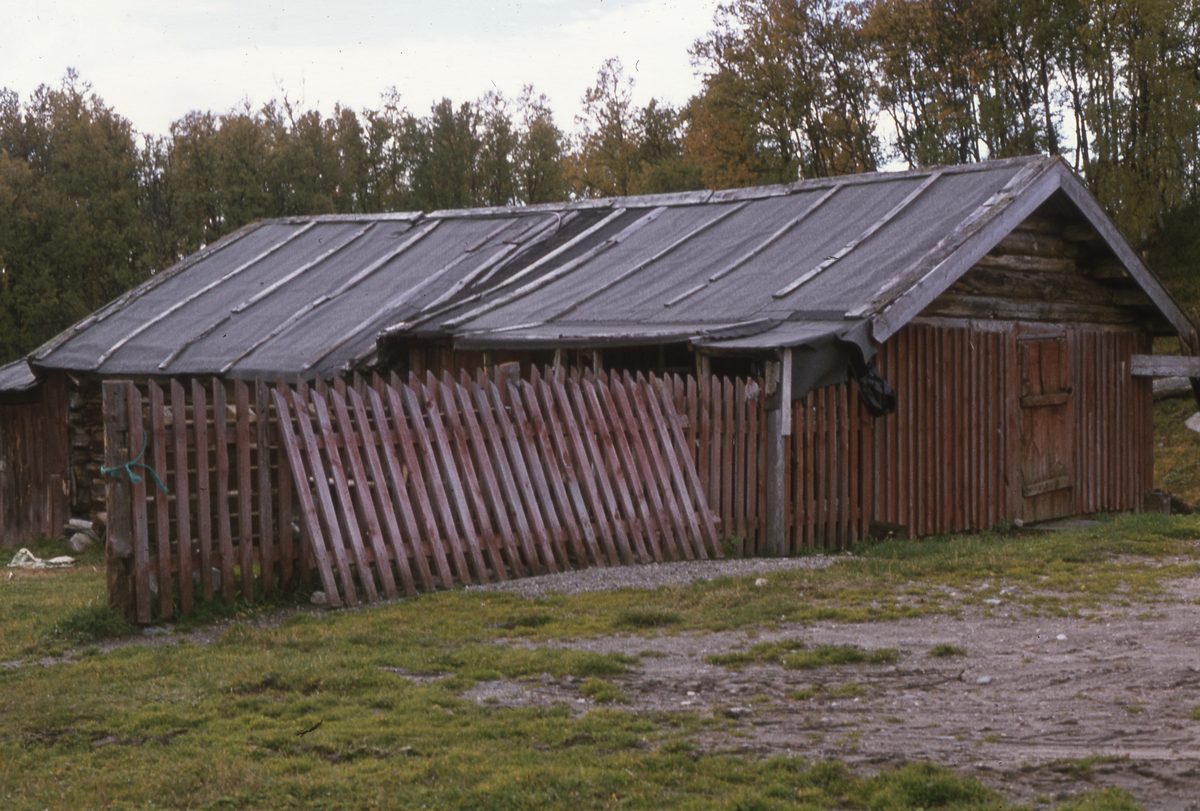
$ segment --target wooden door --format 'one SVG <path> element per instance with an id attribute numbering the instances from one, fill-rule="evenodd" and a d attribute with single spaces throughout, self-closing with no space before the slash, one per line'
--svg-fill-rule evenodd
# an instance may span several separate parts
<path id="1" fill-rule="evenodd" d="M 1074 399 L 1069 373 L 1068 345 L 1065 336 L 1022 339 L 1017 342 L 1020 371 L 1020 426 L 1021 518 L 1025 523 L 1039 522 L 1075 514 L 1074 450 Z"/>

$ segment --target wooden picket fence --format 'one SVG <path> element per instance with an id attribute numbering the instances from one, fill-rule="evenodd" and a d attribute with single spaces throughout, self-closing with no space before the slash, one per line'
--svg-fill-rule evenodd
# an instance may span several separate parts
<path id="1" fill-rule="evenodd" d="M 476 378 L 342 382 L 313 387 L 199 381 L 146 384 L 147 396 L 129 381 L 103 384 L 109 519 L 109 599 L 132 620 L 143 623 L 192 610 L 198 599 L 248 599 L 318 580 L 331 605 L 354 604 L 468 583 L 481 583 L 564 569 L 722 556 L 719 534 L 675 406 L 672 386 L 652 377 L 540 375 L 535 369 L 528 380 Z"/>
<path id="2" fill-rule="evenodd" d="M 627 565 L 722 555 L 718 536 L 670 400 L 653 381 L 601 374 L 582 378 L 540 376 L 535 368 L 528 379 L 449 377 L 382 383 L 323 392 L 279 389 L 274 394 L 284 447 L 296 482 L 301 508 L 322 583 L 331 604 L 369 602 L 406 593 L 591 566 Z"/>
<path id="3" fill-rule="evenodd" d="M 787 494 L 785 547 L 789 555 L 813 549 L 844 550 L 868 535 L 873 506 L 875 421 L 860 404 L 854 382 L 847 382 L 815 390 L 793 404 L 791 434 L 784 446 L 785 484 Z M 736 542 L 736 554 L 747 557 L 766 553 L 767 414 L 765 385 L 762 380 L 708 376 L 700 378 L 665 377 L 664 386 L 684 427 L 687 448 L 691 449 L 707 501 L 718 516 L 723 537 Z"/>

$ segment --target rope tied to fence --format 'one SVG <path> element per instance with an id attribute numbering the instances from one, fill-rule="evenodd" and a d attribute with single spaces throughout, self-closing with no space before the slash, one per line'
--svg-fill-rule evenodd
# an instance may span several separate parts
<path id="1" fill-rule="evenodd" d="M 169 495 L 169 489 L 165 486 L 155 470 L 148 465 L 140 461 L 145 452 L 148 442 L 148 434 L 143 427 L 143 446 L 137 457 L 123 464 L 111 468 L 107 467 L 100 467 L 100 475 L 116 477 L 121 470 L 125 471 L 132 483 L 139 483 L 143 481 L 143 477 L 134 472 L 133 467 L 140 467 L 146 470 L 152 478 L 160 490 Z"/>

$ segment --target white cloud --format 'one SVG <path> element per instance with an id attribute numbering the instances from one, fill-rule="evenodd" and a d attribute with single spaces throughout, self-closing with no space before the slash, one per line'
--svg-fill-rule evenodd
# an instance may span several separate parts
<path id="1" fill-rule="evenodd" d="M 256 106 L 286 91 L 291 98 L 328 114 L 336 102 L 355 109 L 378 106 L 381 93 L 395 85 L 407 107 L 420 114 L 444 95 L 459 103 L 496 89 L 515 97 L 526 83 L 549 95 L 561 127 L 572 128 L 579 100 L 604 59 L 617 55 L 636 82 L 635 97 L 642 105 L 652 97 L 682 105 L 698 88 L 686 49 L 710 28 L 715 0 L 522 0 L 461 0 L 439 3 L 345 1 L 341 3 L 245 2 L 202 0 L 178 10 L 142 0 L 96 3 L 92 0 L 50 0 L 0 8 L 0 29 L 10 32 L 0 44 L 0 75 L 7 86 L 27 96 L 39 83 L 56 84 L 68 67 L 74 67 L 114 109 L 141 131 L 164 134 L 172 121 L 195 109 L 224 112 L 246 99 Z"/>

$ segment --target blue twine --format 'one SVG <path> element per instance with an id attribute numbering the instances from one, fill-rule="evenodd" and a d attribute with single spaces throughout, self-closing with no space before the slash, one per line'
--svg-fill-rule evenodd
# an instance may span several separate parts
<path id="1" fill-rule="evenodd" d="M 115 477 L 120 470 L 124 469 L 132 483 L 141 483 L 144 479 L 133 471 L 134 466 L 146 469 L 159 488 L 165 493 L 169 494 L 169 490 L 163 483 L 153 468 L 139 461 L 144 454 L 148 440 L 147 433 L 143 427 L 143 446 L 141 451 L 135 459 L 113 468 L 101 467 L 100 471 L 102 475 Z"/>

